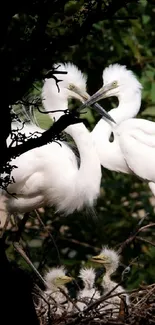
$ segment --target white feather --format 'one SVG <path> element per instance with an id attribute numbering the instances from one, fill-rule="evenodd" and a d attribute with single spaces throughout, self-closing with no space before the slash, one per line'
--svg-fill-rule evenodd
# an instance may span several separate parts
<path id="1" fill-rule="evenodd" d="M 12 171 L 12 175 L 16 183 L 9 185 L 8 190 L 11 193 L 16 193 L 16 198 L 7 194 L 7 207 L 10 212 L 26 212 L 44 206 L 54 206 L 58 212 L 68 215 L 76 210 L 78 211 L 86 207 L 92 207 L 100 193 L 101 169 L 100 161 L 95 148 L 92 142 L 91 135 L 83 123 L 69 126 L 65 131 L 71 135 L 77 145 L 80 155 L 80 167 L 78 167 L 78 162 L 74 153 L 68 145 L 61 141 L 51 143 L 38 148 L 31 150 L 12 160 L 12 164 L 18 167 Z M 68 109 L 68 97 L 80 97 L 75 93 L 68 89 L 70 84 L 74 84 L 84 91 L 86 88 L 86 78 L 74 65 L 69 63 L 64 65 L 62 63 L 58 69 L 69 73 L 65 75 L 55 75 L 64 81 L 59 82 L 60 92 L 58 92 L 54 79 L 47 79 L 44 84 L 42 93 L 45 110 L 57 112 L 49 115 L 57 119 L 64 113 L 59 111 Z M 31 124 L 25 126 L 21 132 L 28 134 L 37 131 L 42 133 L 43 130 Z M 11 141 L 8 138 L 8 143 Z"/>

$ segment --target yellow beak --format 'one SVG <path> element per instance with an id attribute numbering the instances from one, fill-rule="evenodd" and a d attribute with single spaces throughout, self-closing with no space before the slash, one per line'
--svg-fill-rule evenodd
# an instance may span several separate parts
<path id="1" fill-rule="evenodd" d="M 61 278 L 64 283 L 68 283 L 74 280 L 74 278 L 72 277 L 66 276 L 64 276 Z"/>
<path id="2" fill-rule="evenodd" d="M 94 256 L 91 258 L 91 261 L 96 263 L 103 264 L 109 264 L 107 257 L 101 254 L 100 255 Z"/>

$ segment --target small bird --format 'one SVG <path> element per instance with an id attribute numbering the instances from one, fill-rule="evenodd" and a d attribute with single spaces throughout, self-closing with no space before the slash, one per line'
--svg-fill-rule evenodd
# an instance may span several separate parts
<path id="1" fill-rule="evenodd" d="M 77 299 L 78 300 L 77 305 L 80 310 L 82 310 L 90 303 L 94 301 L 99 298 L 100 298 L 100 294 L 98 290 L 95 287 L 95 275 L 96 277 L 95 270 L 91 267 L 87 268 L 81 268 L 79 275 L 83 282 L 84 288 L 78 292 Z"/>
<path id="2" fill-rule="evenodd" d="M 117 286 L 117 283 L 111 280 L 111 276 L 117 269 L 119 265 L 120 257 L 115 250 L 111 249 L 107 247 L 103 247 L 100 254 L 91 258 L 92 261 L 99 264 L 104 265 L 106 272 L 104 276 L 103 277 L 101 285 L 102 285 L 104 291 L 104 295 L 106 295 L 110 292 L 111 292 L 110 296 L 111 295 L 122 293 L 122 294 L 125 298 L 126 305 L 129 305 L 130 303 L 128 294 L 125 292 L 124 288 L 120 285 Z M 107 310 L 112 311 L 113 315 L 118 315 L 121 300 L 120 296 L 114 296 L 116 297 L 111 297 L 107 299 L 106 300 L 103 304 L 103 306 L 102 311 Z"/>
<path id="3" fill-rule="evenodd" d="M 67 301 L 67 298 L 64 293 L 68 295 L 68 291 L 65 285 L 66 284 L 74 280 L 73 279 L 73 278 L 66 275 L 66 271 L 64 267 L 62 265 L 61 267 L 53 268 L 48 271 L 44 276 L 44 279 L 46 283 L 47 287 L 43 294 L 43 296 L 47 302 L 46 304 L 42 299 L 42 301 L 47 314 L 48 308 L 48 303 L 50 306 L 50 308 L 52 312 L 58 315 L 71 311 L 73 306 L 72 305 L 70 301 Z"/>

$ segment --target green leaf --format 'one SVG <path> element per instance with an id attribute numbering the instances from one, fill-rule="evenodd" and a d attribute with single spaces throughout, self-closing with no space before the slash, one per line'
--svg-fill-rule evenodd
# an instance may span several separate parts
<path id="1" fill-rule="evenodd" d="M 143 14 L 142 19 L 143 24 L 147 24 L 150 20 L 150 16 L 146 15 L 144 15 Z"/>

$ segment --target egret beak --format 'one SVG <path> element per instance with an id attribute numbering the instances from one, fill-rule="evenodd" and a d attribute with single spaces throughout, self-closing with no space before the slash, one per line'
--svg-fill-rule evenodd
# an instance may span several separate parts
<path id="1" fill-rule="evenodd" d="M 102 106 L 97 103 L 95 103 L 92 105 L 97 112 L 101 115 L 102 115 L 103 120 L 105 118 L 116 124 L 115 120 L 109 115 L 111 114 L 109 114 L 104 110 Z"/>
<path id="2" fill-rule="evenodd" d="M 106 112 L 104 108 L 97 103 L 95 102 L 98 100 L 94 100 L 92 104 L 91 105 L 91 100 L 98 92 L 93 95 L 90 98 L 90 96 L 87 92 L 81 91 L 81 89 L 76 86 L 75 86 L 72 84 L 70 84 L 69 89 L 70 90 L 74 92 L 80 96 L 84 101 L 84 102 L 78 109 L 78 111 L 80 111 L 86 107 L 92 105 L 93 107 L 102 117 L 107 119 L 114 123 L 116 123 L 110 115 Z M 100 88 L 99 92 L 101 90 Z"/>
<path id="3" fill-rule="evenodd" d="M 94 256 L 91 258 L 91 261 L 96 263 L 103 264 L 109 264 L 109 262 L 107 258 L 108 257 L 101 254 L 100 255 Z"/>
<path id="4" fill-rule="evenodd" d="M 108 91 L 112 90 L 113 89 L 118 87 L 118 85 L 116 81 L 115 81 L 113 82 L 112 82 L 102 87 L 94 94 L 82 105 L 83 107 L 83 108 L 87 106 L 90 106 L 102 99 L 108 97 Z"/>
<path id="5" fill-rule="evenodd" d="M 65 283 L 68 283 L 74 280 L 74 278 L 72 277 L 66 276 L 62 276 L 61 279 L 65 285 Z"/>

